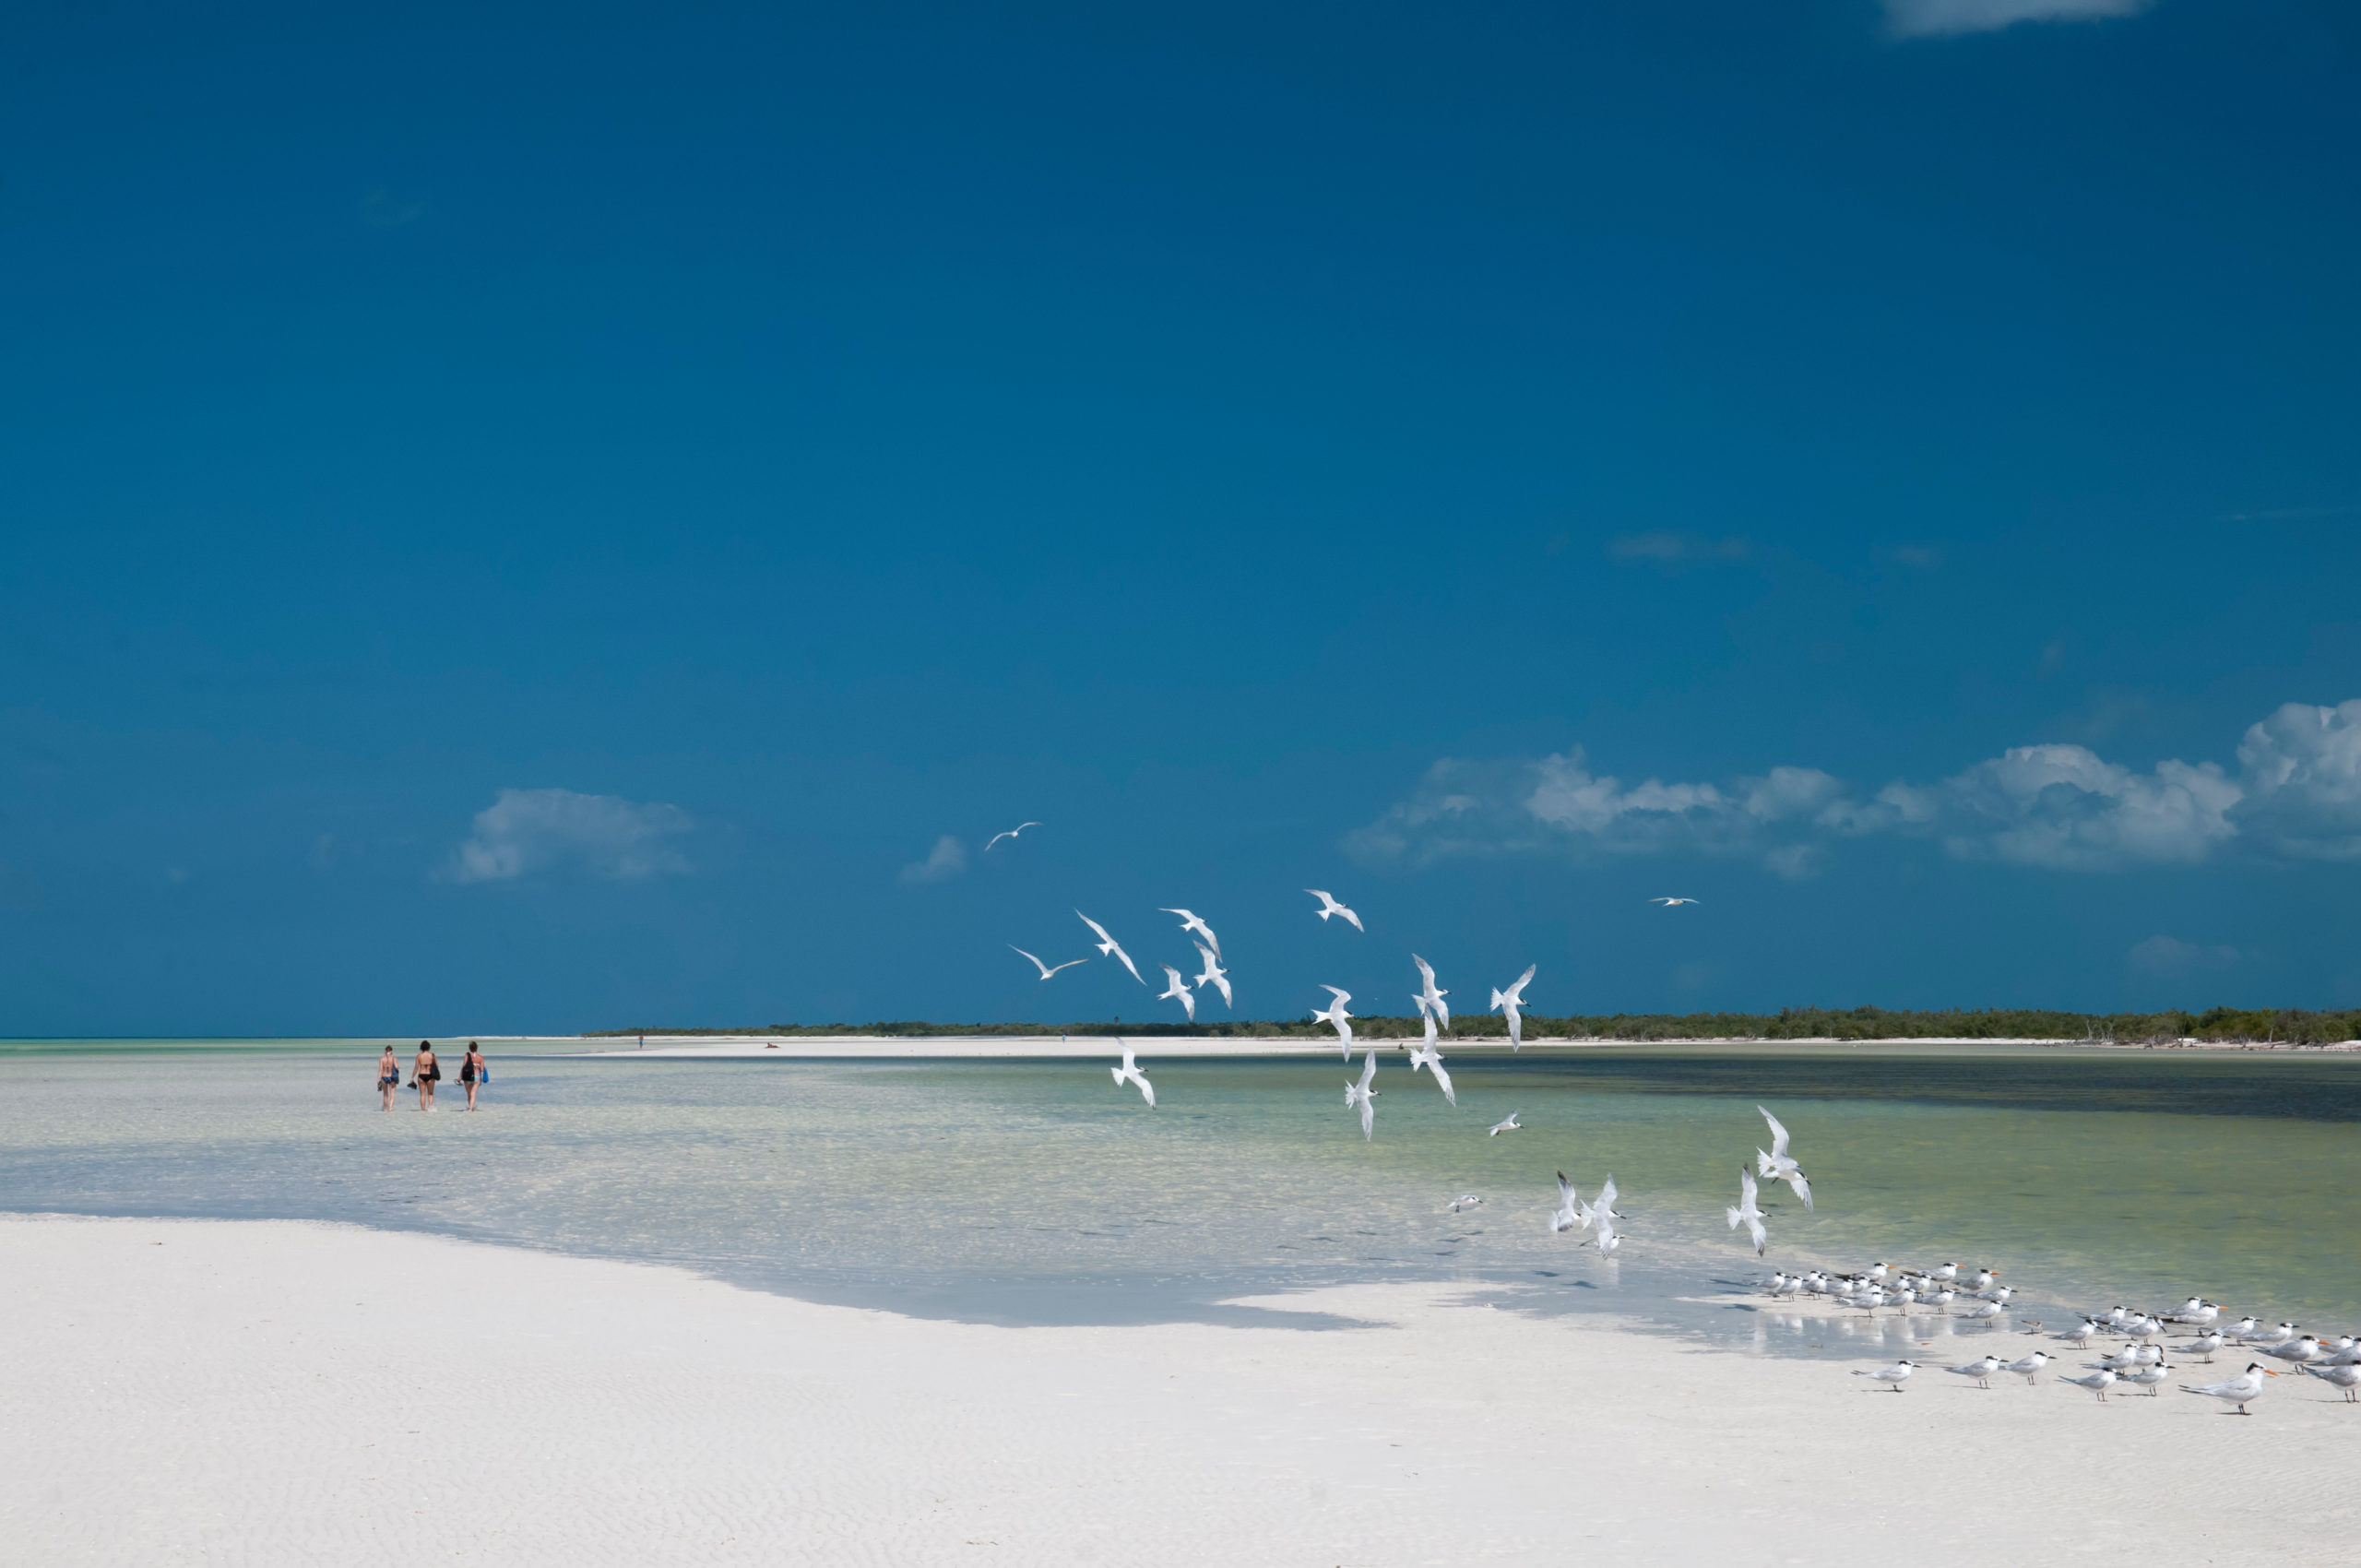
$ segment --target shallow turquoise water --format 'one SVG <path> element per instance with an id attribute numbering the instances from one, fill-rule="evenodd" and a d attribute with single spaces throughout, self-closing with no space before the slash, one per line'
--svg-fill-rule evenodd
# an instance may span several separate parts
<path id="1" fill-rule="evenodd" d="M 1244 1291 L 1376 1278 L 1455 1280 L 1528 1311 L 1612 1307 L 1698 1332 L 1764 1339 L 1767 1321 L 1694 1301 L 1785 1263 L 1955 1262 L 1999 1265 L 2032 1303 L 2167 1305 L 2198 1289 L 2238 1312 L 2345 1332 L 2361 1317 L 2361 1263 L 2345 1243 L 2361 1214 L 2361 1061 L 2330 1058 L 1688 1050 L 1453 1057 L 1457 1109 L 1394 1058 L 1381 1058 L 1378 1137 L 1362 1142 L 1337 1060 L 1143 1060 L 1160 1094 L 1153 1112 L 1093 1062 L 861 1063 L 499 1057 L 484 1112 L 376 1111 L 372 1046 L 301 1045 L 252 1049 L 19 1048 L 0 1052 L 0 1205 L 20 1211 L 326 1218 L 691 1266 L 755 1287 L 931 1313 L 1031 1322 L 1240 1315 L 1211 1304 Z M 1761 1265 L 1721 1221 L 1740 1165 L 1764 1139 L 1758 1099 L 1786 1122 L 1815 1189 L 1814 1215 L 1767 1189 L 1774 1248 Z M 1612 1170 L 1631 1240 L 1614 1261 L 1545 1232 L 1558 1168 L 1588 1191 Z M 1804 1322 L 1783 1331 L 1797 1344 L 1834 1344 L 1848 1332 Z M 1489 1139 L 1483 1129 L 1513 1109 L 1526 1130 Z M 1442 1212 L 1461 1191 L 1487 1197 L 1473 1215 Z"/>

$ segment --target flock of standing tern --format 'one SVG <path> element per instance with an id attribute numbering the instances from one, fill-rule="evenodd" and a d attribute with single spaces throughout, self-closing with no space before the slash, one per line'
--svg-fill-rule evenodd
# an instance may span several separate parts
<path id="1" fill-rule="evenodd" d="M 2056 1337 L 2077 1350 L 2119 1332 L 2129 1340 L 2123 1349 L 2089 1363 L 2087 1375 L 2059 1379 L 2106 1398 L 2119 1385 L 2154 1396 L 2176 1371 L 2154 1340 L 2177 1328 L 2194 1336 L 2172 1353 L 2212 1360 L 2213 1351 L 2235 1343 L 2328 1382 L 2350 1402 L 2361 1402 L 2361 1343 L 2349 1336 L 2327 1343 L 2287 1322 L 2267 1328 L 2249 1316 L 2223 1329 L 2216 1304 L 2194 1295 L 2175 1313 L 2152 1314 L 2119 1306 L 2091 1315 Z M 1963 1277 L 1955 1263 L 1918 1273 L 1879 1263 L 1856 1275 L 1775 1272 L 1765 1288 L 1776 1299 L 1825 1298 L 1840 1307 L 1875 1311 L 1925 1304 L 1947 1313 L 1953 1301 L 1973 1301 L 1964 1321 L 1987 1324 L 2000 1318 L 2013 1291 L 1989 1267 Z M 1756 1148 L 1756 1168 L 1739 1167 L 1739 1202 L 1724 1210 L 1730 1229 L 1744 1229 L 1759 1258 L 1770 1244 L 1758 1182 L 1786 1182 L 1809 1212 L 1813 1206 L 1810 1184 L 1790 1150 L 1790 1134 L 1768 1110 L 1757 1105 L 1772 1134 L 1770 1149 Z M 1557 1205 L 1547 1221 L 1552 1235 L 1581 1229 L 1604 1256 L 1621 1245 L 1615 1179 L 1610 1173 L 1590 1203 L 1560 1170 Z M 1193 1022 L 1197 991 L 1211 985 L 1229 1006 L 1234 997 L 1216 934 L 1202 917 L 1184 908 L 1160 909 L 1179 917 L 1203 963 L 1193 980 L 1171 965 L 1160 965 L 1169 984 L 1157 999 L 1178 1001 Z M 1411 955 L 1422 986 L 1413 998 L 1424 1024 L 1424 1038 L 1409 1055 L 1411 1071 L 1428 1070 L 1447 1101 L 1456 1106 L 1455 1091 L 1439 1050 L 1439 1029 L 1450 1028 L 1448 995 L 1427 959 Z M 2022 1375 L 2030 1386 L 2058 1357 L 2040 1349 L 2011 1361 L 1992 1354 L 1945 1371 L 1987 1389 L 2001 1372 Z M 2239 1416 L 2279 1372 L 2257 1360 L 2230 1380 L 2179 1388 L 2222 1401 Z M 1358 1112 L 1365 1139 L 1374 1134 L 1376 1052 L 1365 1045 L 1361 1074 L 1346 1084 L 1345 1106 Z M 1513 1050 L 1521 1050 L 1524 993 L 1538 968 L 1529 965 L 1510 987 L 1491 990 L 1489 1011 L 1503 1015 Z M 1333 1001 L 1310 1016 L 1332 1026 L 1348 1064 L 1354 1042 L 1347 991 L 1323 983 Z M 1156 1105 L 1155 1089 L 1126 1043 L 1112 1080 L 1135 1087 L 1150 1109 Z M 1147 983 L 1128 954 L 1101 923 L 1074 911 L 1098 940 L 1097 949 Z M 1855 1374 L 1898 1394 L 1918 1367 L 1904 1360 Z M 1323 889 L 1307 889 L 1323 923 L 1336 917 L 1365 932 L 1360 915 Z M 1037 967 L 1043 981 L 1086 958 L 1053 965 L 1010 944 Z M 1514 1111 L 1486 1130 L 1492 1136 L 1522 1129 Z M 1480 1205 L 1481 1197 L 1465 1194 L 1448 1206 L 1455 1214 Z M 1691 897 L 1660 897 L 1650 901 L 1669 908 L 1699 902 Z"/>
<path id="2" fill-rule="evenodd" d="M 2117 1305 L 2103 1314 L 2090 1314 L 2055 1338 L 2076 1350 L 2087 1350 L 2095 1339 L 2123 1335 L 2124 1348 L 2085 1364 L 2086 1375 L 2059 1378 L 2106 1401 L 2110 1390 L 2140 1390 L 2153 1398 L 2179 1369 L 2165 1360 L 2166 1348 L 2153 1341 L 2176 1331 L 2190 1334 L 2189 1342 L 2171 1348 L 2171 1353 L 2212 1362 L 2213 1352 L 2227 1346 L 2247 1348 L 2341 1389 L 2346 1402 L 2361 1402 L 2361 1342 L 2349 1335 L 2327 1343 L 2291 1322 L 2265 1327 L 2250 1315 L 2224 1328 L 2218 1305 L 2194 1295 L 2172 1313 L 2150 1313 Z M 1983 1303 L 1967 1315 L 1972 1319 L 1994 1320 L 2004 1309 L 2011 1290 L 1987 1268 L 1962 1281 L 1955 1265 L 1916 1275 L 1903 1271 L 1888 1282 L 1888 1265 L 1880 1263 L 1859 1276 L 1832 1277 L 1818 1271 L 1773 1277 L 1766 1289 L 1776 1298 L 1808 1294 L 1832 1297 L 1840 1306 L 1902 1308 L 1920 1301 L 1942 1307 L 1963 1296 Z M 2182 1392 L 2219 1400 L 2241 1417 L 2281 1372 L 2257 1359 L 2235 1377 L 2208 1384 L 2177 1385 Z M 1992 1354 L 1944 1371 L 1987 1388 L 2000 1372 L 2016 1372 L 2031 1385 L 2058 1357 L 2039 1349 L 2012 1361 Z M 1898 1394 L 1918 1367 L 1906 1359 L 1884 1367 L 1854 1372 Z M 2024 1320 L 2037 1333 L 2038 1320 Z"/>

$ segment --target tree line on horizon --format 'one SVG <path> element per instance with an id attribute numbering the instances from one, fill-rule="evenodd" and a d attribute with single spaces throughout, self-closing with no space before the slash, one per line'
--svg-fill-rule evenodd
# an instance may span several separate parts
<path id="1" fill-rule="evenodd" d="M 2201 1013 L 2180 1010 L 2094 1014 L 2037 1009 L 1892 1010 L 1862 1005 L 1848 1009 L 1789 1006 L 1775 1014 L 1716 1013 L 1547 1016 L 1527 1013 L 1525 1037 L 1643 1041 L 1676 1039 L 1762 1040 L 1823 1039 L 1856 1041 L 1926 1039 L 2032 1039 L 2126 1043 L 2193 1039 L 2217 1043 L 2331 1043 L 2361 1039 L 2361 1011 L 2213 1007 Z M 1309 1020 L 1246 1020 L 1204 1023 L 1090 1021 L 1056 1025 L 1036 1023 L 956 1024 L 896 1020 L 863 1024 L 780 1025 L 744 1028 L 658 1027 L 587 1031 L 584 1038 L 738 1036 L 1009 1037 L 1056 1034 L 1102 1038 L 1330 1038 L 1326 1024 Z M 1353 1019 L 1355 1034 L 1382 1040 L 1421 1037 L 1424 1024 L 1416 1016 L 1370 1016 Z M 1458 1016 L 1448 1038 L 1466 1041 L 1506 1038 L 1497 1017 L 1476 1013 Z"/>

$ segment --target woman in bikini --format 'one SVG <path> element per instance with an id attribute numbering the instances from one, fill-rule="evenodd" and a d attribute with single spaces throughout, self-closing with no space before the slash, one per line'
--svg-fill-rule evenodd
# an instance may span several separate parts
<path id="1" fill-rule="evenodd" d="M 476 1041 L 469 1041 L 460 1075 L 467 1097 L 467 1109 L 471 1111 L 477 1108 L 477 1097 L 480 1087 L 489 1080 L 488 1063 Z"/>
<path id="2" fill-rule="evenodd" d="M 394 1049 L 389 1042 L 384 1049 L 378 1065 L 378 1086 L 381 1092 L 383 1111 L 389 1112 L 392 1109 L 395 1094 L 400 1084 L 399 1067 Z"/>
<path id="3" fill-rule="evenodd" d="M 430 1041 L 421 1040 L 413 1066 L 413 1082 L 420 1094 L 420 1110 L 432 1111 L 433 1108 L 434 1085 L 440 1076 L 439 1064 Z"/>

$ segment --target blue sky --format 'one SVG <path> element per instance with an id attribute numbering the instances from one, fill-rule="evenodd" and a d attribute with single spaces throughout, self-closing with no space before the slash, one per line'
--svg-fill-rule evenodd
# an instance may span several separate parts
<path id="1" fill-rule="evenodd" d="M 1464 1002 L 1534 962 L 1539 1012 L 1833 1004 L 2361 1004 L 2361 293 L 2354 290 L 2361 23 L 2337 5 L 2041 0 L 1457 7 L 447 7 L 16 8 L 0 35 L 0 1035 L 510 1031 L 645 1024 L 1165 1016 L 1106 961 L 1040 982 L 1004 944 L 1081 957 L 1080 907 L 1148 964 L 1193 956 L 1157 905 L 1192 907 L 1220 929 L 1245 1016 L 1294 1013 L 1344 984 L 1363 1012 L 1406 1010 L 1415 947 Z M 1366 916 L 1366 936 L 1312 920 L 1303 886 L 1331 887 Z"/>

